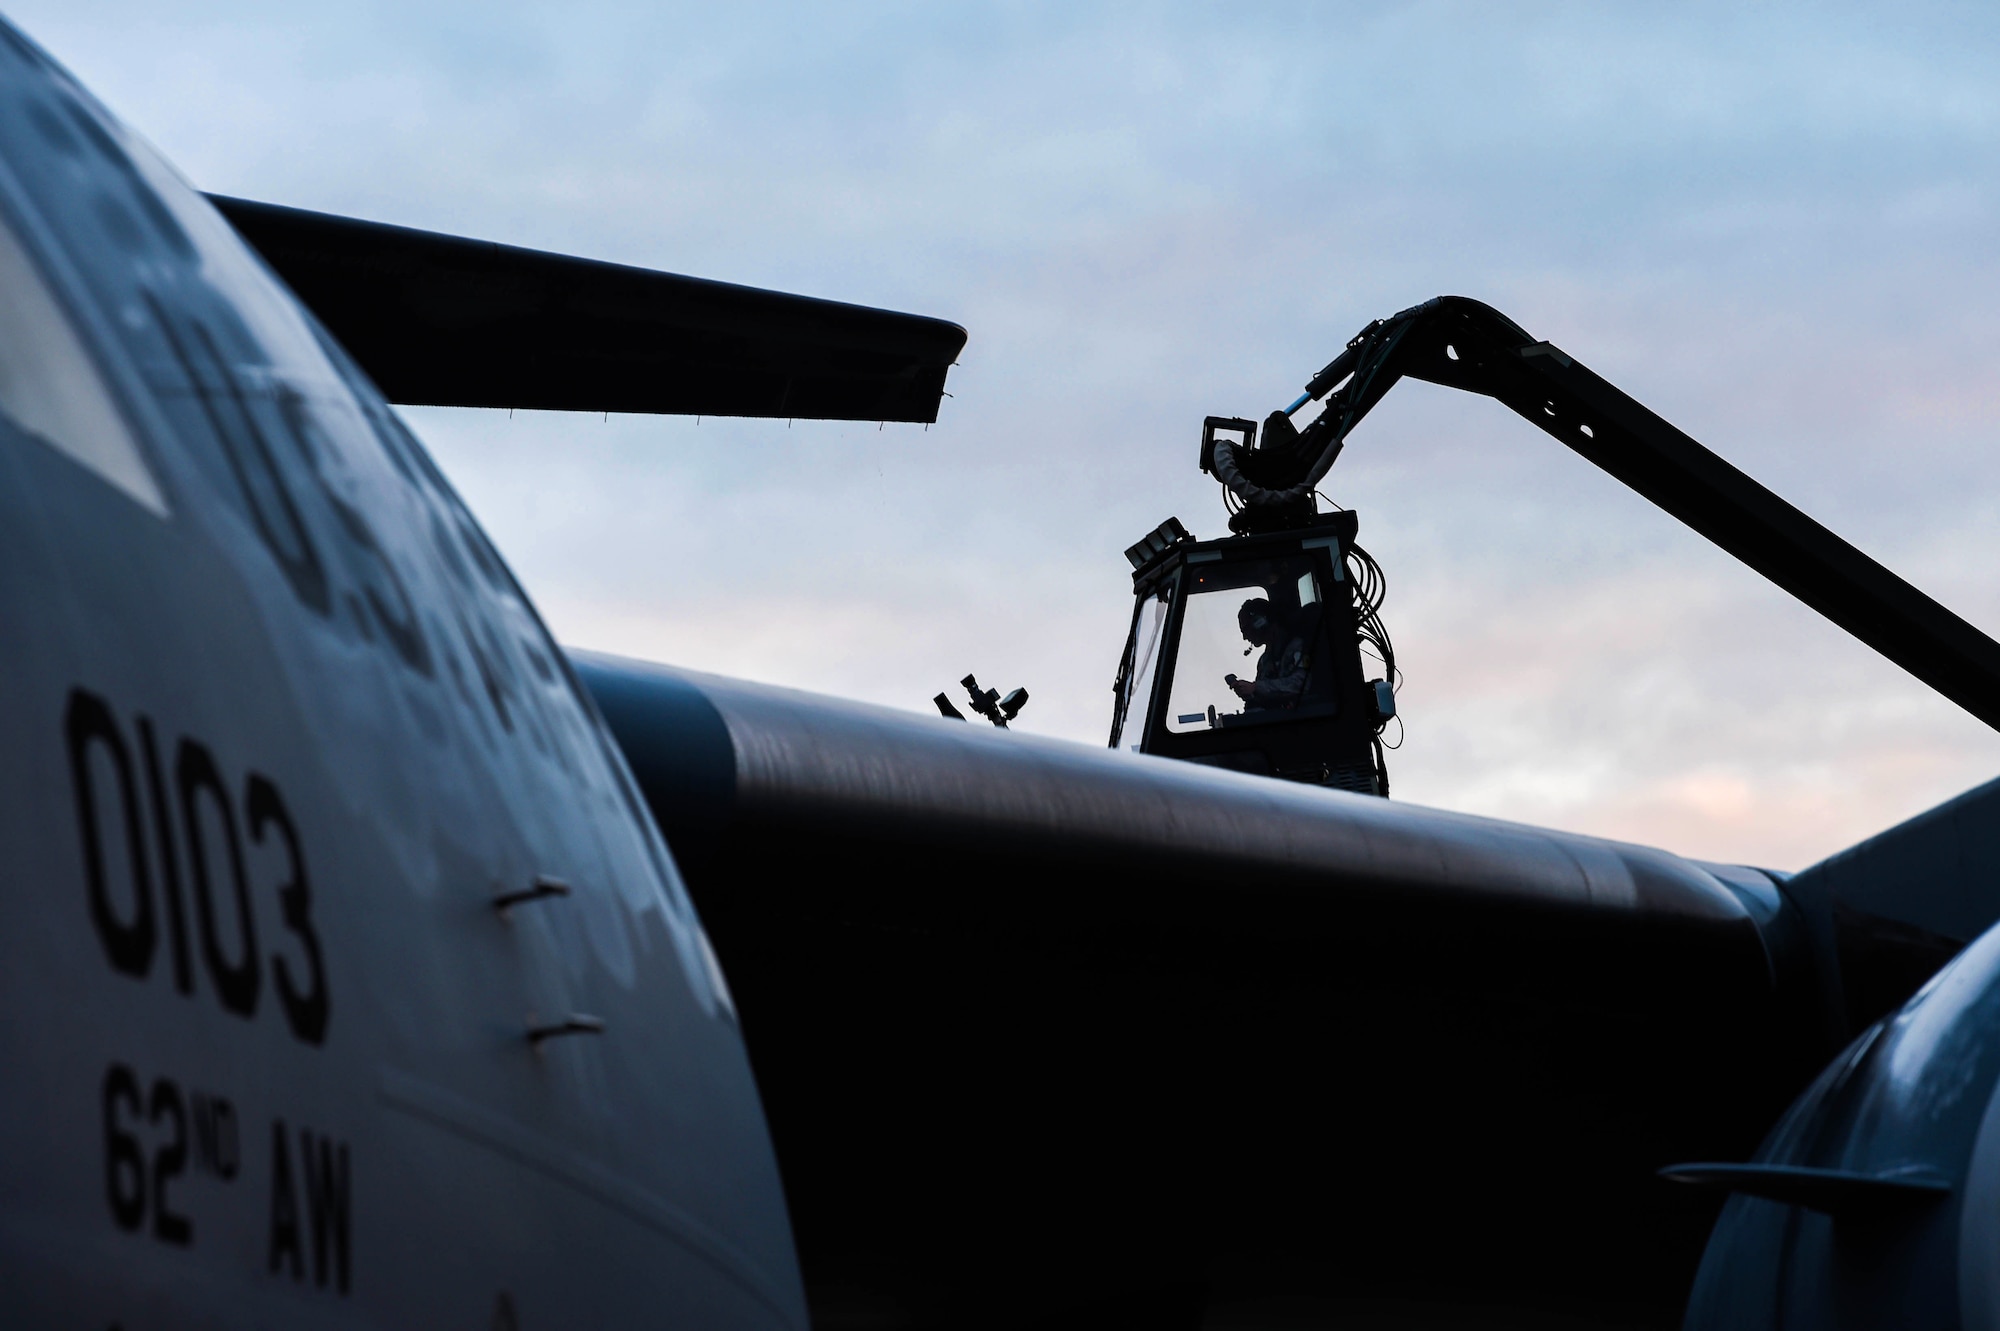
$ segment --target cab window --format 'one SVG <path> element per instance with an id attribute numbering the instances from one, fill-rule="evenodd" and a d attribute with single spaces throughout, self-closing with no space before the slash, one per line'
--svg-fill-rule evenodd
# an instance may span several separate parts
<path id="1" fill-rule="evenodd" d="M 1113 740 L 1113 747 L 1127 747 L 1136 753 L 1142 749 L 1146 716 L 1157 677 L 1162 633 L 1169 611 L 1167 593 L 1162 589 L 1139 607 L 1132 634 L 1132 658 L 1124 684 L 1125 692 L 1119 700 L 1119 733 Z"/>
<path id="2" fill-rule="evenodd" d="M 1185 603 L 1164 721 L 1167 731 L 1177 733 L 1323 716 L 1333 712 L 1336 701 L 1326 652 L 1322 576 L 1314 556 L 1298 555 L 1274 559 L 1191 566 L 1184 576 Z"/>

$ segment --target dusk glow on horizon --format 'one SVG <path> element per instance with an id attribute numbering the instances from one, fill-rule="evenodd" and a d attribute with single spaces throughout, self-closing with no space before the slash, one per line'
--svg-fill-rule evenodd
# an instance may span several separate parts
<path id="1" fill-rule="evenodd" d="M 565 643 L 917 710 L 965 674 L 1034 695 L 1018 727 L 1102 746 L 1132 598 L 1123 549 L 1172 513 L 1203 538 L 1224 533 L 1222 490 L 1195 467 L 1202 418 L 1277 409 L 1365 323 L 1444 292 L 1482 299 L 1557 345 L 1989 633 L 2000 633 L 2000 92 L 2000 16 L 1974 6 L 1625 8 L 1473 5 L 856 7 L 194 4 L 36 3 L 11 16 L 201 189 L 951 319 L 971 334 L 936 425 L 405 410 Z M 1406 741 L 1389 759 L 1398 799 L 1659 845 L 1687 855 L 1797 870 L 2000 772 L 2000 737 L 1492 402 L 1407 382 L 1359 429 L 1321 491 L 1360 514 L 1360 539 L 1387 572 Z"/>

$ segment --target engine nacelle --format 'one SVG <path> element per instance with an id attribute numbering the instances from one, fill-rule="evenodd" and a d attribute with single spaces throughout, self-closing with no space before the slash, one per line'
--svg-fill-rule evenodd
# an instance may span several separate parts
<path id="1" fill-rule="evenodd" d="M 1691 1167 L 1670 1172 L 1733 1189 L 1702 1260 L 1686 1317 L 1686 1328 L 1963 1327 L 1970 1331 L 2000 1328 L 2000 966 L 2000 925 L 1978 938 L 1895 1013 L 1872 1026 L 1826 1069 L 1784 1116 L 1749 1166 Z"/>

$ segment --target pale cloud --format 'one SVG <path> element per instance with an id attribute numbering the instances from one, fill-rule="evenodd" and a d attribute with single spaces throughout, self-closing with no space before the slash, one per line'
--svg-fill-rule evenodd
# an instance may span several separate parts
<path id="1" fill-rule="evenodd" d="M 1976 6 L 1541 6 L 1150 6 L 194 5 L 38 1 L 14 16 L 207 188 L 952 317 L 972 335 L 935 428 L 409 412 L 566 641 L 918 709 L 964 673 L 1034 692 L 1024 727 L 1102 744 L 1130 595 L 1119 551 L 1171 511 L 1208 536 L 1223 526 L 1218 492 L 1192 465 L 1200 417 L 1278 406 L 1365 321 L 1445 290 L 1491 300 L 1984 627 L 1999 628 L 2000 265 L 1990 241 L 2000 140 L 2000 20 Z M 1330 483 L 1392 579 L 1388 618 L 1409 676 L 1397 796 L 1796 868 L 2000 770 L 2000 740 L 1495 405 L 1411 384 L 1361 429 Z"/>

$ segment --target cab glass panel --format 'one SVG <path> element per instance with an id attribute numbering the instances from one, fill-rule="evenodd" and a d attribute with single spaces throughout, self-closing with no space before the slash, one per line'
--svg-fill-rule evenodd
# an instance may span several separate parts
<path id="1" fill-rule="evenodd" d="M 1337 707 L 1332 671 L 1326 668 L 1323 574 L 1317 556 L 1302 554 L 1278 558 L 1191 566 L 1184 578 L 1185 600 L 1171 686 L 1163 720 L 1169 733 L 1237 727 L 1331 715 Z"/>

